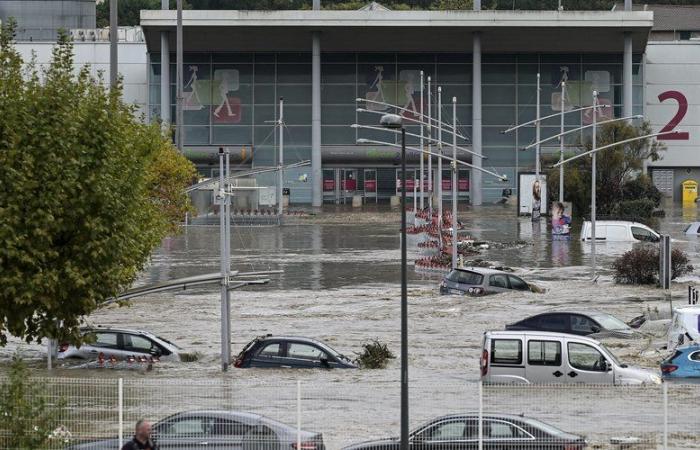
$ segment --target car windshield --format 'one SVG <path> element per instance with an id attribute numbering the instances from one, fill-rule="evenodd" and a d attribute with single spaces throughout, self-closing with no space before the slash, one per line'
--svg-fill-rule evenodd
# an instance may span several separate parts
<path id="1" fill-rule="evenodd" d="M 475 285 L 480 285 L 483 280 L 483 275 L 475 272 L 462 270 L 452 270 L 446 278 L 450 281 L 455 282 L 462 284 Z"/>
<path id="2" fill-rule="evenodd" d="M 607 314 L 596 314 L 590 316 L 600 324 L 604 329 L 611 330 L 629 330 L 630 328 L 627 324 L 615 317 Z"/>
<path id="3" fill-rule="evenodd" d="M 179 346 L 168 340 L 159 336 L 156 336 L 156 338 L 166 343 L 179 350 L 181 350 L 181 348 Z"/>
<path id="4" fill-rule="evenodd" d="M 627 367 L 627 365 L 620 362 L 616 357 L 605 345 L 601 344 L 600 345 L 600 346 L 604 351 L 607 355 L 617 366 L 622 367 Z"/>

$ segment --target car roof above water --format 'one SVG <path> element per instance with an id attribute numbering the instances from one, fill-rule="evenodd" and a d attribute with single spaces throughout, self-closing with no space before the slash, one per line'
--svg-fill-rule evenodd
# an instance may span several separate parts
<path id="1" fill-rule="evenodd" d="M 461 267 L 453 269 L 464 272 L 474 272 L 482 275 L 501 274 L 508 274 L 507 272 L 495 269 L 488 268 L 474 267 Z"/>
<path id="2" fill-rule="evenodd" d="M 490 338 L 519 338 L 523 336 L 532 337 L 555 338 L 566 338 L 586 341 L 595 344 L 600 344 L 597 340 L 585 336 L 577 335 L 573 335 L 568 333 L 524 330 L 520 331 L 510 330 L 493 330 L 491 331 L 487 331 L 483 334 Z"/>

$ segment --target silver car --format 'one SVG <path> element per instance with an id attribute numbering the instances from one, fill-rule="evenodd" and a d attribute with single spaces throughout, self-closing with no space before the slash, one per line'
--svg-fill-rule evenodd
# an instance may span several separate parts
<path id="1" fill-rule="evenodd" d="M 451 271 L 442 281 L 440 285 L 440 294 L 457 294 L 482 295 L 494 293 L 506 292 L 514 290 L 526 291 L 530 291 L 530 285 L 518 277 L 509 273 L 494 269 L 470 267 L 469 269 L 458 268 Z"/>
<path id="2" fill-rule="evenodd" d="M 81 359 L 92 360 L 97 359 L 101 355 L 106 359 L 114 357 L 118 360 L 124 360 L 130 357 L 156 357 L 164 361 L 181 361 L 183 353 L 179 347 L 166 339 L 145 331 L 124 329 L 100 328 L 85 328 L 80 330 L 86 338 L 86 342 L 79 347 L 65 343 L 59 344 L 57 356 L 58 359 Z"/>

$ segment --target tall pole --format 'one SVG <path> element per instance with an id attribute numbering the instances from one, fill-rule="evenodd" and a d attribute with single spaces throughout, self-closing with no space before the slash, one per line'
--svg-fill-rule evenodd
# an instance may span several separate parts
<path id="1" fill-rule="evenodd" d="M 458 248 L 457 233 L 457 221 L 458 191 L 457 186 L 458 180 L 457 157 L 457 123 L 456 112 L 457 98 L 453 96 L 452 101 L 453 129 L 453 143 L 452 166 L 452 246 L 452 267 L 453 269 L 457 267 Z"/>
<path id="2" fill-rule="evenodd" d="M 624 35 L 623 72 L 623 116 L 627 117 L 633 115 L 633 53 L 632 36 L 630 32 L 625 32 Z M 632 11 L 632 0 L 625 0 L 624 5 L 624 11 Z"/>
<path id="3" fill-rule="evenodd" d="M 118 0 L 109 0 L 110 18 L 110 87 L 114 88 L 116 86 L 118 79 Z"/>
<path id="4" fill-rule="evenodd" d="M 227 215 L 228 210 L 226 206 L 228 199 L 226 188 L 225 158 L 224 149 L 220 147 L 219 151 L 220 181 L 219 179 L 220 218 L 220 260 L 221 282 L 221 362 L 223 371 L 227 371 L 230 361 L 230 329 L 229 290 L 228 292 L 229 278 L 229 259 L 230 249 L 227 248 L 228 240 L 226 235 L 227 227 L 227 221 L 231 219 Z"/>
<path id="5" fill-rule="evenodd" d="M 312 207 L 317 208 L 322 206 L 323 198 L 322 154 L 321 151 L 321 135 L 322 131 L 321 120 L 321 31 L 312 31 L 312 117 L 311 173 L 312 175 Z M 315 12 L 321 9 L 320 0 L 313 0 L 312 8 Z"/>
<path id="6" fill-rule="evenodd" d="M 183 37 L 182 14 L 182 0 L 177 0 L 176 4 L 177 6 L 176 43 L 176 142 L 179 152 L 183 153 L 184 138 L 183 115 Z"/>
<path id="7" fill-rule="evenodd" d="M 161 39 L 161 84 L 160 88 L 161 96 L 161 112 L 160 116 L 161 120 L 161 124 L 164 131 L 169 131 L 171 122 L 170 77 L 170 61 L 169 38 L 169 33 L 166 31 L 162 31 L 160 35 Z M 165 10 L 169 10 L 169 0 L 162 0 L 161 5 L 161 9 Z"/>
<path id="8" fill-rule="evenodd" d="M 420 115 L 421 119 L 420 134 L 420 148 L 423 152 L 424 141 L 423 136 L 424 131 L 424 127 L 423 123 L 424 119 L 423 115 L 424 111 L 424 73 L 421 69 L 420 74 Z M 423 211 L 424 207 L 424 155 L 422 152 L 419 156 L 420 158 L 420 209 Z"/>
<path id="9" fill-rule="evenodd" d="M 593 125 L 592 130 L 592 167 L 591 200 L 591 252 L 592 278 L 594 281 L 596 277 L 596 168 L 597 127 L 596 125 L 597 117 L 598 94 L 597 91 L 593 91 L 593 117 L 592 121 Z"/>
<path id="10" fill-rule="evenodd" d="M 540 179 L 540 143 L 539 145 L 540 137 L 540 125 L 541 127 L 540 118 L 540 73 L 537 73 L 537 85 L 536 89 L 537 93 L 536 106 L 536 138 L 537 146 L 536 144 L 535 168 L 536 180 L 539 181 Z"/>
<path id="11" fill-rule="evenodd" d="M 438 120 L 437 124 L 438 130 L 437 129 L 438 137 L 438 154 L 440 155 L 438 158 L 438 166 L 437 170 L 438 174 L 437 179 L 437 188 L 438 196 L 437 194 L 438 208 L 438 227 L 439 241 L 442 249 L 443 244 L 442 239 L 443 204 L 442 179 L 442 157 L 443 153 L 442 142 L 442 112 L 441 87 L 437 87 L 438 100 L 437 113 Z"/>
<path id="12" fill-rule="evenodd" d="M 433 185 L 432 154 L 432 100 L 431 77 L 427 76 L 428 98 L 427 127 L 428 136 L 427 137 L 428 153 L 428 179 L 429 199 L 428 197 L 430 215 L 432 221 L 433 203 Z"/>
<path id="13" fill-rule="evenodd" d="M 406 229 L 406 161 L 405 128 L 401 127 L 401 165 L 402 190 L 401 237 L 401 446 L 401 450 L 409 450 L 409 408 L 408 385 L 408 350 L 407 287 L 407 252 Z"/>
<path id="14" fill-rule="evenodd" d="M 564 134 L 564 124 L 565 92 L 565 81 L 562 80 L 561 85 L 561 110 L 560 129 L 560 133 Z M 564 202 L 564 169 L 562 164 L 559 171 L 559 202 Z M 564 155 L 564 138 L 562 135 L 559 139 L 560 147 L 560 162 L 563 161 Z"/>
<path id="15" fill-rule="evenodd" d="M 279 128 L 279 150 L 278 159 L 279 157 L 278 166 L 278 213 L 281 219 L 284 211 L 283 196 L 284 170 L 283 171 L 284 159 L 284 145 L 283 141 L 284 137 L 284 128 L 283 107 L 284 101 L 282 97 L 280 97 L 279 104 L 279 108 L 280 112 L 278 124 Z"/>

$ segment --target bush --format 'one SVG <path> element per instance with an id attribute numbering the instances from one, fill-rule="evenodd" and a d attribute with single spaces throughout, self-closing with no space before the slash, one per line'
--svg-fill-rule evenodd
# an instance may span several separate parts
<path id="1" fill-rule="evenodd" d="M 626 182 L 623 186 L 623 198 L 627 200 L 636 199 L 646 199 L 652 201 L 655 207 L 659 206 L 662 198 L 662 194 L 656 187 L 648 176 L 644 175 L 637 178 Z"/>
<path id="2" fill-rule="evenodd" d="M 363 350 L 354 361 L 360 368 L 373 369 L 381 369 L 386 367 L 389 359 L 394 359 L 395 355 L 391 352 L 386 344 L 381 343 L 376 339 L 368 343 L 363 344 Z"/>
<path id="3" fill-rule="evenodd" d="M 658 283 L 659 271 L 659 249 L 652 246 L 641 246 L 633 249 L 625 253 L 613 263 L 613 268 L 615 272 L 614 278 L 616 282 L 624 284 L 654 284 Z M 679 249 L 672 249 L 672 279 L 694 271 L 693 265 L 688 264 L 688 256 Z"/>
<path id="4" fill-rule="evenodd" d="M 645 198 L 641 198 L 634 200 L 623 200 L 615 207 L 615 214 L 623 218 L 644 218 L 644 219 L 652 217 L 653 212 L 656 206 L 655 201 Z"/>

